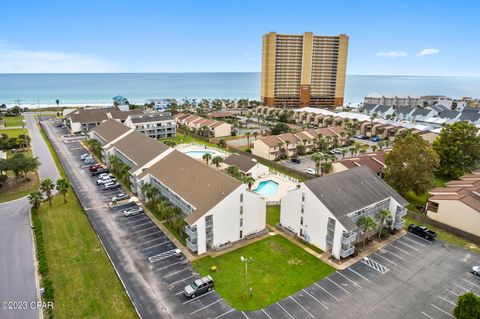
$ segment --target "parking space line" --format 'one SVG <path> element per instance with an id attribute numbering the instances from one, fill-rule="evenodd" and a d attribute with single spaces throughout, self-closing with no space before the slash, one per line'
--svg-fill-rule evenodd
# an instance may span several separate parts
<path id="1" fill-rule="evenodd" d="M 179 296 L 177 295 L 184 294 L 184 291 L 183 290 L 175 294 L 176 295 Z"/>
<path id="2" fill-rule="evenodd" d="M 381 273 L 382 274 L 384 274 L 389 271 L 389 269 L 381 264 L 372 259 L 368 258 L 369 257 L 365 257 L 360 261 L 364 264 Z"/>
<path id="3" fill-rule="evenodd" d="M 442 312 L 450 317 L 454 318 L 454 316 L 449 313 L 445 311 L 439 307 L 433 304 L 430 305 Z"/>
<path id="4" fill-rule="evenodd" d="M 214 291 L 215 290 L 212 290 L 202 295 L 195 298 L 194 298 L 182 303 L 184 305 L 196 300 L 197 300 L 203 297 L 208 295 Z"/>
<path id="5" fill-rule="evenodd" d="M 261 309 L 264 314 L 270 319 L 272 319 L 272 318 L 263 308 Z"/>
<path id="6" fill-rule="evenodd" d="M 159 232 L 153 231 L 155 232 L 151 232 L 151 233 L 136 237 L 134 238 L 137 239 L 150 236 L 155 234 Z"/>
<path id="7" fill-rule="evenodd" d="M 477 287 L 480 288 L 480 285 L 474 284 L 476 283 L 470 282 L 470 281 L 463 278 L 460 278 L 463 280 L 467 282 L 472 285 Z"/>
<path id="8" fill-rule="evenodd" d="M 412 233 L 409 233 L 409 235 L 411 235 L 424 241 L 430 244 L 432 244 L 432 242 L 424 238 L 419 236 Z"/>
<path id="9" fill-rule="evenodd" d="M 361 288 L 361 286 L 349 278 L 344 275 L 338 271 L 336 272 L 335 273 L 341 276 L 350 282 L 354 285 L 360 288 Z"/>
<path id="10" fill-rule="evenodd" d="M 134 234 L 147 230 L 152 229 L 158 227 L 156 225 L 143 229 L 130 233 L 130 234 Z"/>
<path id="11" fill-rule="evenodd" d="M 129 228 L 134 228 L 140 226 L 144 226 L 144 225 L 152 223 L 153 222 L 149 220 L 140 224 L 138 224 L 131 226 L 131 227 L 127 225 Z M 123 226 L 125 226 L 124 224 Z"/>
<path id="12" fill-rule="evenodd" d="M 349 291 L 339 285 L 328 277 L 324 278 L 326 279 L 335 285 L 339 288 L 344 291 L 348 294 L 352 294 Z"/>
<path id="13" fill-rule="evenodd" d="M 395 241 L 395 242 L 403 245 L 406 246 L 415 251 L 417 252 L 420 250 L 417 248 L 415 248 L 399 240 Z"/>
<path id="14" fill-rule="evenodd" d="M 236 309 L 231 308 L 233 309 L 231 309 L 228 311 L 214 318 L 214 319 L 218 319 L 230 313 Z"/>
<path id="15" fill-rule="evenodd" d="M 391 242 L 389 246 L 391 246 L 404 253 L 409 256 L 412 256 L 409 252 L 405 251 L 405 250 L 398 247 L 392 243 Z"/>
<path id="16" fill-rule="evenodd" d="M 433 319 L 435 319 L 433 317 L 429 315 L 424 312 L 420 312 L 428 318 Z"/>
<path id="17" fill-rule="evenodd" d="M 460 295 L 454 292 L 449 289 L 445 290 L 453 295 L 458 297 Z"/>
<path id="18" fill-rule="evenodd" d="M 372 282 L 370 280 L 362 275 L 356 271 L 352 269 L 349 267 L 350 268 L 346 268 L 349 270 L 360 277 L 364 279 L 368 282 Z"/>
<path id="19" fill-rule="evenodd" d="M 184 260 L 178 262 L 165 266 L 164 266 L 160 268 L 155 269 L 155 271 L 159 271 L 164 269 L 169 268 L 173 266 L 178 264 L 183 263 L 186 261 Z"/>
<path id="20" fill-rule="evenodd" d="M 445 298 L 441 296 L 439 296 L 437 297 L 453 305 L 454 306 L 456 306 L 456 304 Z"/>
<path id="21" fill-rule="evenodd" d="M 149 240 L 145 242 L 139 243 L 139 245 L 144 245 L 160 239 L 162 239 L 167 236 L 164 235 L 163 236 L 153 239 Z"/>
<path id="22" fill-rule="evenodd" d="M 454 283 L 452 283 L 453 285 L 464 290 L 468 292 L 470 292 L 472 291 L 461 286 Z"/>
<path id="23" fill-rule="evenodd" d="M 192 268 L 189 267 L 185 268 L 181 270 L 171 273 L 163 277 L 166 278 L 167 278 L 174 275 L 184 271 L 186 270 L 190 270 Z"/>
<path id="24" fill-rule="evenodd" d="M 144 215 L 138 215 L 134 216 L 130 216 L 129 219 L 131 219 L 127 222 L 122 224 L 123 225 L 127 225 L 132 224 L 139 221 L 139 220 L 144 219 L 149 219 Z M 118 219 L 121 220 L 125 220 L 125 216 L 119 216 Z M 140 217 L 142 218 L 139 218 Z"/>
<path id="25" fill-rule="evenodd" d="M 312 314 L 304 307 L 297 301 L 291 296 L 288 297 L 292 300 L 306 312 L 310 317 L 314 318 L 316 317 Z"/>
<path id="26" fill-rule="evenodd" d="M 196 313 L 213 305 L 217 303 L 222 301 L 222 298 L 218 299 L 218 300 L 203 307 L 195 311 L 190 313 L 190 315 L 192 315 Z"/>
<path id="27" fill-rule="evenodd" d="M 328 309 L 328 307 L 322 302 L 315 297 L 307 291 L 304 288 L 303 290 L 306 294 L 312 298 L 326 309 Z"/>
<path id="28" fill-rule="evenodd" d="M 288 312 L 284 307 L 279 304 L 279 302 L 276 302 L 277 305 L 286 313 L 287 313 L 287 315 L 292 319 L 296 319 L 289 313 Z"/>
<path id="29" fill-rule="evenodd" d="M 332 294 L 322 287 L 316 283 L 313 284 L 315 285 L 319 288 L 325 292 L 337 301 L 340 301 L 337 297 Z"/>
<path id="30" fill-rule="evenodd" d="M 142 251 L 149 250 L 149 249 L 164 245 L 165 244 L 171 243 L 169 242 L 171 241 L 167 239 L 166 241 L 161 243 L 150 246 L 146 248 L 142 248 Z"/>
<path id="31" fill-rule="evenodd" d="M 386 252 L 404 261 L 405 261 L 407 260 L 402 257 L 392 252 L 391 251 L 384 248 L 383 248 Z"/>
<path id="32" fill-rule="evenodd" d="M 170 286 L 173 286 L 180 282 L 184 281 L 193 277 L 195 277 L 195 275 L 192 275 L 190 276 L 177 281 L 170 284 Z"/>
<path id="33" fill-rule="evenodd" d="M 373 255 L 381 258 L 394 265 L 396 265 L 398 264 L 381 255 L 375 252 L 374 254 L 373 252 Z"/>
<path id="34" fill-rule="evenodd" d="M 241 313 L 246 317 L 244 318 L 250 319 L 242 310 Z"/>
<path id="35" fill-rule="evenodd" d="M 420 243 L 414 240 L 407 237 L 408 236 L 405 236 L 401 237 L 401 238 L 409 241 L 416 244 L 421 246 L 422 247 L 426 247 L 426 245 Z"/>

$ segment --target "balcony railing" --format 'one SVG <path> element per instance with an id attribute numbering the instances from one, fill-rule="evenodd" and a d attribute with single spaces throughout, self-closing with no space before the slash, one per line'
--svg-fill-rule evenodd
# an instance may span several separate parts
<path id="1" fill-rule="evenodd" d="M 340 252 L 340 256 L 341 258 L 345 258 L 353 254 L 355 250 L 355 247 L 350 247 L 352 248 L 345 249 L 341 249 Z"/>
<path id="2" fill-rule="evenodd" d="M 404 209 L 397 210 L 396 214 L 395 215 L 396 218 L 400 218 L 406 215 L 407 213 L 407 209 L 403 208 Z"/>
<path id="3" fill-rule="evenodd" d="M 404 224 L 405 224 L 405 220 L 401 219 L 403 220 L 397 221 L 395 221 L 394 225 L 393 223 L 393 228 L 395 229 L 399 229 L 403 228 Z"/>
<path id="4" fill-rule="evenodd" d="M 206 233 L 206 240 L 213 240 L 213 232 L 208 232 L 210 233 Z"/>
<path id="5" fill-rule="evenodd" d="M 329 230 L 333 232 L 335 231 L 335 224 L 328 224 L 327 226 L 327 230 Z"/>
<path id="6" fill-rule="evenodd" d="M 356 232 L 351 234 L 344 234 L 342 237 L 342 244 L 349 244 L 356 240 L 357 236 Z"/>
<path id="7" fill-rule="evenodd" d="M 208 229 L 213 227 L 213 221 L 208 222 L 208 220 L 205 225 L 206 229 Z"/>
<path id="8" fill-rule="evenodd" d="M 185 231 L 187 235 L 190 239 L 193 239 L 197 237 L 197 230 L 198 229 L 194 228 L 193 229 L 188 226 L 185 226 Z"/>
<path id="9" fill-rule="evenodd" d="M 194 243 L 192 243 L 188 238 L 186 241 L 187 246 L 191 251 L 196 252 L 198 250 L 198 246 L 196 242 Z"/>

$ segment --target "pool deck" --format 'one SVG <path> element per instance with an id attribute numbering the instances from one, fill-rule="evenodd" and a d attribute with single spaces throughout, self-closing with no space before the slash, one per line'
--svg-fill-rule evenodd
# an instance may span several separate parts
<path id="1" fill-rule="evenodd" d="M 288 191 L 293 190 L 291 189 L 296 189 L 297 184 L 293 182 L 285 180 L 278 176 L 274 174 L 270 173 L 270 174 L 264 176 L 256 180 L 254 184 L 252 186 L 252 190 L 256 189 L 262 181 L 266 181 L 270 180 L 274 181 L 279 184 L 278 185 L 278 189 L 276 193 L 270 196 L 266 196 L 265 198 L 267 202 L 280 202 L 280 199 L 286 195 Z"/>

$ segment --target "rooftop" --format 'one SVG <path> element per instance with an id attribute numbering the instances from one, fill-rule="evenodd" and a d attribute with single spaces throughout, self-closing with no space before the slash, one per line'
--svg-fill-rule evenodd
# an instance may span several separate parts
<path id="1" fill-rule="evenodd" d="M 112 141 L 131 130 L 130 128 L 113 119 L 108 119 L 96 127 L 92 132 L 95 132 L 99 136 L 107 143 Z"/>
<path id="2" fill-rule="evenodd" d="M 224 160 L 224 163 L 228 165 L 232 165 L 236 166 L 239 170 L 245 173 L 246 173 L 252 168 L 259 163 L 254 159 L 242 154 L 239 154 L 233 153 Z"/>

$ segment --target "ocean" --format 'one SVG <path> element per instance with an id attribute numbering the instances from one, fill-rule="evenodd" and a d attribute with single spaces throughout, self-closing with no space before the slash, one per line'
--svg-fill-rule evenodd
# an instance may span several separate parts
<path id="1" fill-rule="evenodd" d="M 121 95 L 127 97 L 131 103 L 141 103 L 150 98 L 224 98 L 237 99 L 242 98 L 259 99 L 261 74 L 257 73 L 122 73 L 108 74 L 0 74 L 0 103 L 11 105 L 18 103 L 24 106 L 53 105 L 56 99 L 60 100 L 61 105 L 88 104 L 112 104 L 112 96 Z M 355 75 L 347 75 L 345 101 L 352 103 L 362 102 L 364 96 L 370 93 L 387 93 L 425 95 L 445 95 L 455 98 L 466 96 L 480 97 L 480 77 L 393 76 Z"/>

